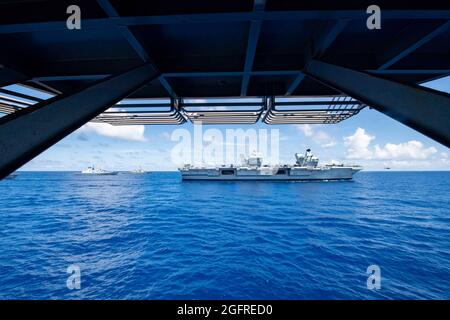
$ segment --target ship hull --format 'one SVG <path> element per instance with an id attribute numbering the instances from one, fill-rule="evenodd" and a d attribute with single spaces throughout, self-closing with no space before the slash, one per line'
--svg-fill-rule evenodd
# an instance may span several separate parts
<path id="1" fill-rule="evenodd" d="M 114 172 L 98 173 L 91 173 L 81 172 L 82 175 L 91 176 L 108 176 L 117 175 L 118 173 L 119 172 Z"/>
<path id="2" fill-rule="evenodd" d="M 181 180 L 188 181 L 198 181 L 202 180 L 217 181 L 345 181 L 352 180 L 352 177 L 348 178 L 311 178 L 307 177 L 303 178 L 291 177 L 287 178 L 269 177 L 260 177 L 256 176 L 252 177 L 236 177 L 232 178 L 226 177 L 211 177 L 187 176 L 183 176 Z"/>
<path id="3" fill-rule="evenodd" d="M 323 168 L 319 169 L 293 168 L 284 169 L 280 175 L 278 172 L 262 172 L 254 170 L 250 170 L 226 169 L 228 174 L 222 174 L 222 170 L 212 169 L 199 169 L 181 170 L 182 180 L 206 180 L 229 181 L 330 181 L 351 180 L 354 174 L 360 170 L 349 167 L 340 167 L 338 168 Z"/>

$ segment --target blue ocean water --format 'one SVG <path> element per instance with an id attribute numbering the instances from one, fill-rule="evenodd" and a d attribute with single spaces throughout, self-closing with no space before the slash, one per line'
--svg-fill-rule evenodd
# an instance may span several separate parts
<path id="1" fill-rule="evenodd" d="M 99 299 L 358 299 L 450 299 L 450 172 L 360 172 L 350 182 L 181 182 L 178 173 L 154 173 L 147 175 L 120 174 L 116 176 L 88 177 L 69 172 L 23 172 L 14 180 L 0 181 L 0 299 L 71 299 L 76 298 Z M 81 272 L 81 290 L 69 290 L 66 285 L 68 265 L 79 265 Z M 367 267 L 374 264 L 381 268 L 381 289 L 367 290 Z"/>

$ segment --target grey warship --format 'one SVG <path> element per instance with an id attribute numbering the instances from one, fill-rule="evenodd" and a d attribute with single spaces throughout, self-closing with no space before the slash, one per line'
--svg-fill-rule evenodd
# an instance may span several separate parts
<path id="1" fill-rule="evenodd" d="M 313 155 L 310 149 L 307 149 L 304 155 L 297 153 L 295 154 L 296 162 L 292 165 L 283 165 L 271 166 L 262 164 L 262 157 L 255 155 L 245 158 L 242 165 L 238 166 L 229 165 L 229 166 L 206 167 L 202 166 L 193 166 L 188 163 L 178 170 L 181 172 L 182 180 L 219 180 L 223 181 L 246 180 L 266 180 L 289 181 L 330 181 L 351 180 L 354 174 L 363 169 L 356 165 L 331 164 L 319 166 L 319 159 Z"/>

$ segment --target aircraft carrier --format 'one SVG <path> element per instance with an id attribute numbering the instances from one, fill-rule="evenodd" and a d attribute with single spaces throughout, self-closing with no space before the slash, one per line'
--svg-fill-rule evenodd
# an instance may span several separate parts
<path id="1" fill-rule="evenodd" d="M 241 166 L 232 166 L 234 165 L 212 167 L 185 165 L 179 169 L 183 180 L 222 180 L 226 181 L 235 180 L 258 180 L 303 181 L 328 181 L 351 180 L 354 174 L 363 168 L 355 165 L 333 164 L 319 166 L 319 159 L 313 155 L 310 149 L 307 149 L 304 155 L 299 154 L 295 154 L 296 160 L 295 164 L 291 165 L 281 165 L 275 166 L 262 164 L 262 157 L 255 155 L 245 158 Z"/>

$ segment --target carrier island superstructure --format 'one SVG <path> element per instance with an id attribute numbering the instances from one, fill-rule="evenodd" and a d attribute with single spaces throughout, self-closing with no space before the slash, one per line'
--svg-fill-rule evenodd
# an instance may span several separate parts
<path id="1" fill-rule="evenodd" d="M 353 175 L 362 169 L 360 166 L 339 164 L 332 164 L 319 166 L 319 159 L 313 155 L 310 149 L 307 149 L 304 155 L 299 154 L 295 154 L 296 162 L 292 165 L 262 165 L 262 156 L 254 155 L 244 159 L 243 164 L 239 166 L 228 165 L 212 167 L 185 165 L 179 169 L 183 180 L 263 180 L 316 181 L 329 181 L 348 180 L 352 179 Z"/>

